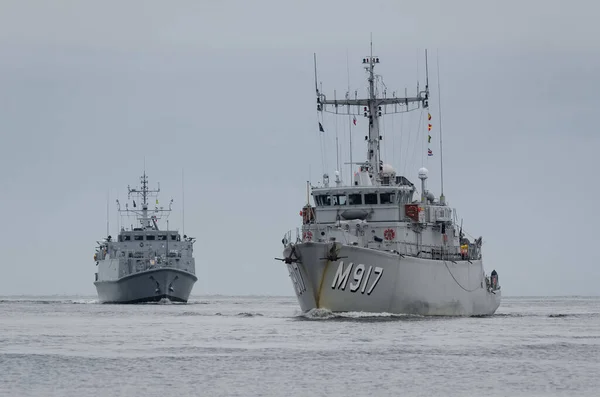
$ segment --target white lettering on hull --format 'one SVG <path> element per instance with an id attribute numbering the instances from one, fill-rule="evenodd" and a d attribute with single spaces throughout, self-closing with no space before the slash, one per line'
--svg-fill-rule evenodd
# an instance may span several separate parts
<path id="1" fill-rule="evenodd" d="M 306 286 L 301 271 L 295 263 L 293 264 L 289 264 L 287 265 L 290 277 L 291 278 L 295 288 L 298 296 L 302 295 L 306 290 Z"/>
<path id="2" fill-rule="evenodd" d="M 368 270 L 365 273 L 365 265 L 359 264 L 354 268 L 353 280 L 350 284 L 350 291 L 354 293 L 360 289 L 361 294 L 364 294 L 366 290 L 367 295 L 371 294 L 381 278 L 383 272 L 383 268 L 370 266 Z M 345 269 L 343 261 L 340 261 L 331 286 L 332 289 L 338 289 L 345 290 L 347 284 L 354 265 L 351 261 Z M 367 289 L 372 273 L 375 278 L 370 284 L 369 288 Z"/>
<path id="3" fill-rule="evenodd" d="M 343 261 L 340 261 L 339 265 L 334 278 L 332 285 L 332 289 L 338 288 L 339 290 L 340 286 L 342 290 L 345 290 L 348 279 L 349 276 L 353 265 L 351 262 L 344 273 L 343 268 Z"/>

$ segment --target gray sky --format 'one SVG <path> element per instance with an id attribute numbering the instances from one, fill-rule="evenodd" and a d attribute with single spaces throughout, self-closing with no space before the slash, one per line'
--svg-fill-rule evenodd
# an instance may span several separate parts
<path id="1" fill-rule="evenodd" d="M 371 31 L 387 89 L 414 92 L 417 76 L 423 81 L 423 49 L 430 48 L 434 157 L 424 160 L 415 139 L 418 114 L 386 119 L 383 157 L 415 183 L 418 168 L 424 163 L 430 170 L 430 187 L 439 195 L 439 160 L 435 55 L 439 48 L 443 114 L 445 194 L 464 220 L 467 233 L 484 236 L 484 266 L 498 271 L 505 295 L 599 294 L 600 266 L 596 231 L 600 218 L 589 201 L 599 196 L 597 151 L 600 147 L 597 123 L 600 59 L 598 5 L 592 1 L 306 1 L 106 1 L 98 2 L 1 0 L 0 11 L 0 197 L 4 213 L 0 237 L 0 294 L 94 294 L 94 242 L 105 236 L 107 192 L 110 196 L 111 234 L 116 235 L 115 197 L 125 198 L 127 184 L 137 184 L 145 160 L 151 183 L 161 182 L 163 202 L 176 199 L 170 225 L 181 225 L 181 169 L 185 169 L 185 233 L 196 237 L 195 254 L 199 279 L 192 293 L 253 294 L 294 294 L 286 268 L 272 258 L 280 255 L 282 233 L 299 225 L 309 171 L 315 184 L 322 172 L 314 97 L 313 52 L 318 53 L 319 77 L 328 96 L 343 95 L 347 88 L 346 57 L 349 53 L 351 88 L 364 93 L 365 82 L 360 59 L 368 54 Z M 335 117 L 325 116 L 328 172 L 332 173 L 335 162 Z M 354 136 L 354 160 L 364 159 L 365 123 L 358 119 L 360 129 Z M 343 161 L 347 161 L 347 118 L 338 118 L 338 132 L 344 146 Z"/>

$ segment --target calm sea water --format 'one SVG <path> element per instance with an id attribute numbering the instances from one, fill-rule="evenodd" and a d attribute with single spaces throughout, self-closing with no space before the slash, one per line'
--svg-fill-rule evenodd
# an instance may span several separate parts
<path id="1" fill-rule="evenodd" d="M 93 297 L 0 297 L 0 395 L 7 396 L 424 396 L 600 396 L 600 297 L 534 298 L 504 298 L 497 315 L 484 318 L 429 318 L 408 316 L 349 314 L 335 315 L 323 310 L 301 316 L 294 297 L 247 297 L 199 296 L 184 304 L 98 305 Z"/>

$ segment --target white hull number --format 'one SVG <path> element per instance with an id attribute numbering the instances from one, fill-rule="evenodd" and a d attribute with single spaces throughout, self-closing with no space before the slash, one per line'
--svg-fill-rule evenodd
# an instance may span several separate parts
<path id="1" fill-rule="evenodd" d="M 370 295 L 378 283 L 383 272 L 383 268 L 370 266 L 365 273 L 365 265 L 359 263 L 354 269 L 353 280 L 350 284 L 350 291 L 354 293 L 360 290 L 363 295 L 366 291 L 367 295 Z M 334 277 L 332 285 L 331 284 L 332 289 L 340 289 L 345 290 L 354 264 L 351 261 L 344 270 L 344 262 L 340 260 L 338 268 Z M 368 287 L 370 278 L 372 281 Z"/>

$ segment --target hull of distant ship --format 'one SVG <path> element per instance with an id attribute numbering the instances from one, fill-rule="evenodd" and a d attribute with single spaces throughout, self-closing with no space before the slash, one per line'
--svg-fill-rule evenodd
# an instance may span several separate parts
<path id="1" fill-rule="evenodd" d="M 287 266 L 302 312 L 317 308 L 329 309 L 333 312 L 374 312 L 381 313 L 452 316 L 479 316 L 492 315 L 500 305 L 501 295 L 500 290 L 489 291 L 486 285 L 482 261 L 448 261 L 424 259 L 399 255 L 395 253 L 347 245 L 337 244 L 337 258 L 326 259 L 332 244 L 308 242 L 295 245 L 295 251 L 300 260 Z M 291 247 L 284 248 L 284 257 L 290 257 Z"/>
<path id="2" fill-rule="evenodd" d="M 98 281 L 94 283 L 96 287 L 100 303 L 134 303 L 157 302 L 163 299 L 167 299 L 173 302 L 187 302 L 193 287 L 198 278 L 195 275 L 178 269 L 160 268 L 141 272 L 130 275 L 114 281 Z"/>

